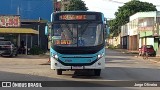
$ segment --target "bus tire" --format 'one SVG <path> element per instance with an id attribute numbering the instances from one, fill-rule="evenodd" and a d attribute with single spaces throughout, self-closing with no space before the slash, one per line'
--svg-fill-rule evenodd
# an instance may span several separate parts
<path id="1" fill-rule="evenodd" d="M 17 52 L 15 55 L 16 56 L 18 56 Z"/>
<path id="2" fill-rule="evenodd" d="M 95 69 L 94 72 L 95 76 L 100 76 L 101 72 L 101 69 Z"/>
<path id="3" fill-rule="evenodd" d="M 57 70 L 57 75 L 62 75 L 62 70 L 58 69 Z"/>
<path id="4" fill-rule="evenodd" d="M 13 57 L 13 54 L 10 54 L 9 57 Z"/>

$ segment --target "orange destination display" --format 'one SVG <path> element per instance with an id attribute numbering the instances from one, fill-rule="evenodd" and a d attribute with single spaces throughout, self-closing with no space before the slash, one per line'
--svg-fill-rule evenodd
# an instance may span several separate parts
<path id="1" fill-rule="evenodd" d="M 76 15 L 64 14 L 66 15 L 61 15 L 59 16 L 59 20 L 96 20 L 96 15 Z"/>
<path id="2" fill-rule="evenodd" d="M 71 40 L 55 40 L 55 44 L 58 45 L 62 44 L 63 45 L 70 45 L 71 44 Z"/>

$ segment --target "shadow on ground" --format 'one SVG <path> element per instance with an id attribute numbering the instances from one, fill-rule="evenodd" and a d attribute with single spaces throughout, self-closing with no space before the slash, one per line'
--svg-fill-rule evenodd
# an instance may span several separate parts
<path id="1" fill-rule="evenodd" d="M 7 56 L 0 57 L 2 58 L 16 58 L 14 59 L 18 58 L 16 59 L 22 59 L 20 58 L 25 59 L 40 59 L 49 58 L 49 55 L 20 55 L 11 57 Z"/>

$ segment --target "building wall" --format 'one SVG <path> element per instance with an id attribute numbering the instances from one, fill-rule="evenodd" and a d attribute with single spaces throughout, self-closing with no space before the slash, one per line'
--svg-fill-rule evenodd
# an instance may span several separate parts
<path id="1" fill-rule="evenodd" d="M 46 23 L 31 23 L 33 24 L 23 25 L 20 27 L 25 28 L 32 28 L 36 30 L 38 30 L 38 24 L 39 26 L 39 39 L 40 47 L 43 49 L 47 49 L 48 45 L 47 42 L 48 44 L 48 40 L 46 35 L 45 34 L 45 27 Z M 33 43 L 32 41 L 33 45 L 38 45 L 38 35 L 32 35 L 33 39 Z M 28 46 L 32 46 L 30 44 L 31 38 L 29 34 L 28 41 Z M 25 39 L 25 35 L 20 35 L 22 36 L 20 37 Z"/>
<path id="2" fill-rule="evenodd" d="M 137 38 L 138 40 L 137 35 L 132 35 L 134 36 L 129 36 L 129 50 L 138 50 L 138 46 L 136 45 L 138 45 Z"/>
<path id="3" fill-rule="evenodd" d="M 151 31 L 140 31 L 140 37 L 152 36 L 153 35 L 153 31 L 149 30 Z"/>
<path id="4" fill-rule="evenodd" d="M 154 47 L 154 37 L 145 38 L 148 40 L 146 41 L 147 43 L 145 44 L 149 45 L 153 45 Z"/>
<path id="5" fill-rule="evenodd" d="M 138 21 L 138 29 L 140 36 L 141 39 L 139 41 L 140 45 L 138 46 L 141 47 L 141 45 L 153 45 L 155 50 L 157 51 L 158 47 L 158 39 L 154 37 L 157 37 L 159 34 L 159 25 L 157 25 L 159 22 L 160 21 L 158 17 L 160 16 L 160 12 L 152 11 L 154 12 L 141 12 L 137 13 L 130 17 L 130 20 L 132 20 L 136 18 L 140 19 Z"/>
<path id="6" fill-rule="evenodd" d="M 154 38 L 154 48 L 156 52 L 160 50 L 158 50 L 159 48 L 159 38 Z"/>
<path id="7" fill-rule="evenodd" d="M 116 47 L 120 48 L 121 40 L 120 34 L 119 36 L 111 38 L 108 39 L 108 44 L 111 45 L 115 46 Z"/>
<path id="8" fill-rule="evenodd" d="M 128 26 L 130 25 L 126 24 L 122 26 L 121 29 L 121 41 L 122 39 L 121 44 L 121 48 L 126 49 L 128 49 L 129 45 L 129 39 L 128 34 L 129 36 Z"/>
<path id="9" fill-rule="evenodd" d="M 134 19 L 134 20 L 128 23 L 128 27 L 129 39 L 129 45 L 128 49 L 131 50 L 138 50 L 139 44 L 138 38 L 139 40 L 138 33 L 138 19 Z"/>
<path id="10" fill-rule="evenodd" d="M 128 26 L 126 23 L 125 25 L 121 26 L 121 37 L 126 36 L 128 36 L 129 35 Z"/>
<path id="11" fill-rule="evenodd" d="M 141 48 L 142 44 L 142 38 L 139 38 L 139 48 Z"/>

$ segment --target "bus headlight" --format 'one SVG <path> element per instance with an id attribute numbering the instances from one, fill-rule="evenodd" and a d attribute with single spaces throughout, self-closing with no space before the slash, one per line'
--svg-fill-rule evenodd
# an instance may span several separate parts
<path id="1" fill-rule="evenodd" d="M 100 54 L 96 57 L 99 59 L 103 57 L 104 55 L 104 53 Z"/>
<path id="2" fill-rule="evenodd" d="M 57 60 L 58 60 L 58 55 L 56 54 L 52 56 L 54 57 L 53 58 Z"/>

